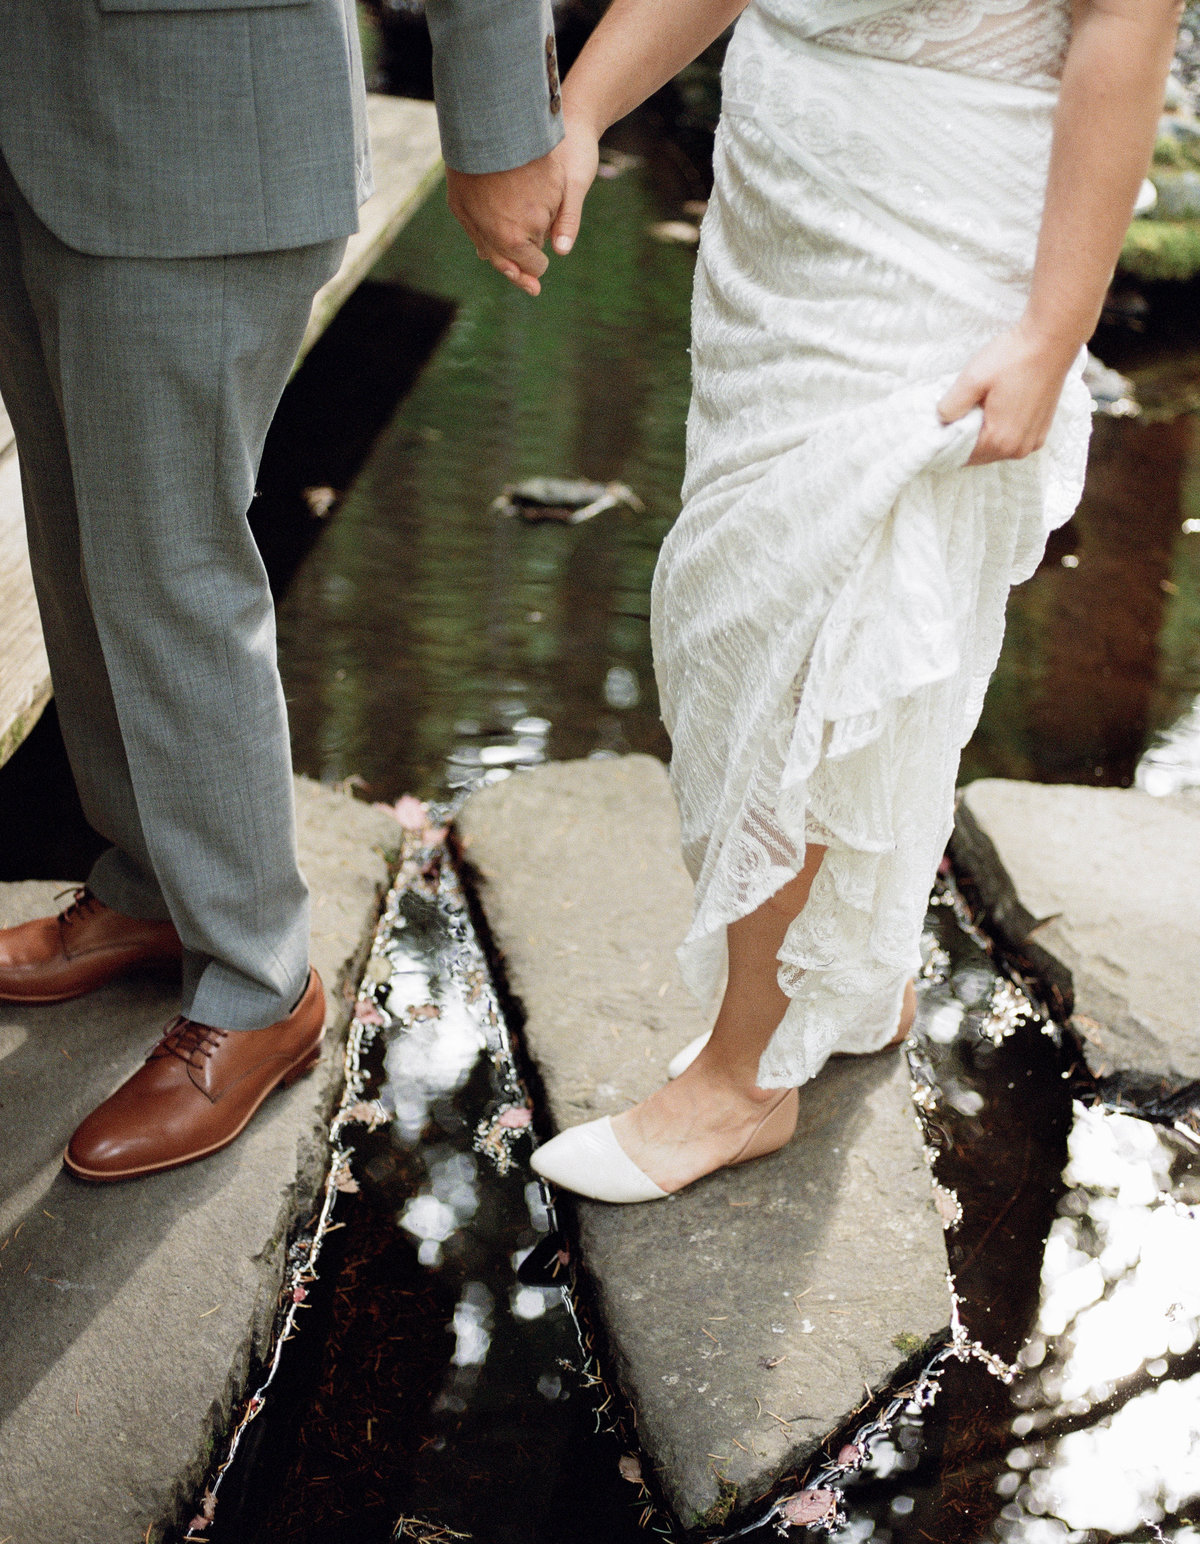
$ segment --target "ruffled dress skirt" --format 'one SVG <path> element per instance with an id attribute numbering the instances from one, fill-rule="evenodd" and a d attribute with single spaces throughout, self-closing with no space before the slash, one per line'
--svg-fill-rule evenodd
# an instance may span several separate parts
<path id="1" fill-rule="evenodd" d="M 683 511 L 663 547 L 654 582 L 651 626 L 687 866 L 695 882 L 694 919 L 678 958 L 688 986 L 715 1008 L 724 983 L 727 925 L 753 911 L 799 871 L 809 842 L 828 846 L 808 903 L 789 929 L 778 960 L 789 1009 L 759 1064 L 762 1086 L 794 1086 L 816 1075 L 832 1052 L 872 1052 L 895 1035 L 905 982 L 917 969 L 926 901 L 951 830 L 957 769 L 1000 652 L 1008 590 L 1037 568 L 1049 531 L 1071 517 L 1082 488 L 1092 405 L 1078 369 L 1070 374 L 1046 447 L 1022 461 L 967 468 L 982 414 L 943 427 L 935 405 L 975 350 L 1019 318 L 1028 293 L 1048 164 L 1055 91 L 857 54 L 796 37 L 753 5 L 740 20 L 727 57 L 714 191 L 703 225 L 694 295 L 692 385 Z"/>

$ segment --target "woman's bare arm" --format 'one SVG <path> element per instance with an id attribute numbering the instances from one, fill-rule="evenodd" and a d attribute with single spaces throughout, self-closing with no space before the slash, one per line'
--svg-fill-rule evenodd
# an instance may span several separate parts
<path id="1" fill-rule="evenodd" d="M 1073 30 L 1057 108 L 1048 185 L 1030 295 L 1022 320 L 973 357 L 941 404 L 942 417 L 950 422 L 980 404 L 986 418 L 972 463 L 1021 458 L 1045 442 L 1067 371 L 1094 330 L 1153 146 L 1181 8 L 1177 0 L 1076 0 Z"/>
<path id="2" fill-rule="evenodd" d="M 565 138 L 558 151 L 565 169 L 566 189 L 563 205 L 551 233 L 555 252 L 568 253 L 578 232 L 583 200 L 595 176 L 599 138 L 609 127 L 648 98 L 702 52 L 744 10 L 747 0 L 614 0 L 562 85 Z"/>

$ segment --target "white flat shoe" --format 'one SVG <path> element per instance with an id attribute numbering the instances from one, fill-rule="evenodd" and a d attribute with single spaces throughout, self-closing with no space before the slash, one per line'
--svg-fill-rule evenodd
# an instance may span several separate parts
<path id="1" fill-rule="evenodd" d="M 608 1116 L 566 1130 L 535 1151 L 530 1163 L 535 1172 L 558 1186 L 595 1200 L 625 1204 L 661 1199 L 671 1194 L 649 1178 L 621 1147 Z M 784 1090 L 766 1112 L 733 1159 L 723 1167 L 733 1167 L 776 1152 L 790 1141 L 797 1125 L 799 1108 L 797 1089 Z"/>
<path id="2" fill-rule="evenodd" d="M 635 1203 L 665 1198 L 669 1194 L 643 1173 L 621 1146 L 612 1128 L 611 1118 L 606 1116 L 568 1129 L 534 1151 L 530 1165 L 539 1175 L 564 1188 L 592 1199 L 618 1203 Z"/>
<path id="3" fill-rule="evenodd" d="M 695 1060 L 711 1038 L 711 1031 L 703 1033 L 690 1042 L 669 1061 L 667 1070 L 669 1079 L 673 1080 L 681 1075 Z"/>

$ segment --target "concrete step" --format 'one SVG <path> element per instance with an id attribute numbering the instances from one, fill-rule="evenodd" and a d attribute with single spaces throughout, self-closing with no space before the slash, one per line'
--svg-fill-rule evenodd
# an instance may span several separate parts
<path id="1" fill-rule="evenodd" d="M 1038 977 L 1044 995 L 1079 1035 L 1090 1070 L 1098 1077 L 1129 1073 L 1160 1085 L 1163 1093 L 1200 1077 L 1200 792 L 1156 797 L 1140 790 L 980 780 L 961 792 L 951 850 L 955 864 L 975 881 L 993 933 L 1021 968 Z"/>
<path id="2" fill-rule="evenodd" d="M 583 1264 L 592 1282 L 607 1341 L 607 1371 L 618 1379 L 637 1412 L 637 1433 L 677 1519 L 688 1529 L 749 1506 L 779 1478 L 803 1466 L 828 1436 L 950 1322 L 946 1253 L 903 1056 L 836 1059 L 803 1093 L 798 1137 L 779 1156 L 710 1177 L 666 1201 L 625 1208 L 580 1201 L 575 1209 Z M 555 1129 L 626 1107 L 661 1083 L 669 1057 L 706 1026 L 678 978 L 673 954 L 689 923 L 691 885 L 679 858 L 677 818 L 664 767 L 650 756 L 551 765 L 483 790 L 470 799 L 458 824 L 487 921 L 524 1016 L 524 1046 L 542 1079 Z"/>
<path id="3" fill-rule="evenodd" d="M 301 858 L 313 892 L 313 957 L 329 992 L 326 1050 L 318 1071 L 268 1101 L 245 1134 L 231 1148 L 183 1169 L 124 1184 L 90 1187 L 64 1173 L 59 1157 L 76 1123 L 137 1067 L 178 1006 L 177 987 L 153 978 L 129 980 L 72 1003 L 29 1009 L 0 1003 L 0 1532 L 23 1544 L 126 1544 L 163 1539 L 205 1475 L 254 1360 L 267 1349 L 290 1230 L 308 1217 L 324 1174 L 326 1122 L 342 1078 L 340 1048 L 350 1009 L 342 987 L 357 979 L 388 874 L 383 851 L 398 844 L 392 817 L 303 779 L 297 782 Z M 59 884 L 0 884 L 0 927 L 55 909 Z"/>

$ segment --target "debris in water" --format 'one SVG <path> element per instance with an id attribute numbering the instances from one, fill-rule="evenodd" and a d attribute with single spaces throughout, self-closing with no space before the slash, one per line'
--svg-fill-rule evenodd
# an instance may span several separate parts
<path id="1" fill-rule="evenodd" d="M 667 220 L 652 224 L 647 228 L 649 236 L 661 242 L 691 245 L 698 244 L 700 237 L 699 227 L 692 222 L 680 220 Z"/>
<path id="2" fill-rule="evenodd" d="M 793 1527 L 805 1527 L 823 1523 L 833 1523 L 837 1514 L 837 1492 L 831 1489 L 806 1489 L 782 1501 L 779 1506 L 779 1516 Z"/>
<path id="3" fill-rule="evenodd" d="M 1141 408 L 1136 398 L 1134 384 L 1114 369 L 1107 366 L 1089 351 L 1083 372 L 1083 379 L 1091 394 L 1093 402 L 1093 412 L 1113 417 L 1132 417 L 1141 415 Z"/>
<path id="4" fill-rule="evenodd" d="M 597 175 L 602 179 L 611 180 L 643 164 L 643 157 L 602 146 L 600 150 L 600 158 Z"/>
<path id="5" fill-rule="evenodd" d="M 313 518 L 324 519 L 329 515 L 339 496 L 338 491 L 330 486 L 319 486 L 302 489 L 302 496 Z"/>
<path id="6" fill-rule="evenodd" d="M 446 833 L 445 828 L 433 825 L 428 804 L 414 796 L 406 794 L 401 796 L 393 805 L 377 803 L 374 807 L 392 816 L 406 830 L 419 834 L 427 845 L 433 846 L 443 841 Z"/>
<path id="7" fill-rule="evenodd" d="M 615 482 L 603 484 L 580 479 L 535 477 L 504 488 L 491 507 L 492 513 L 507 517 L 519 516 L 529 522 L 553 521 L 572 525 L 581 523 L 609 509 L 623 505 L 640 514 L 646 508 L 627 485 Z"/>
<path id="8" fill-rule="evenodd" d="M 623 1479 L 632 1483 L 642 1484 L 642 1471 L 640 1461 L 637 1456 L 630 1454 L 622 1454 L 618 1463 L 618 1469 Z"/>
<path id="9" fill-rule="evenodd" d="M 393 1540 L 410 1540 L 420 1544 L 451 1544 L 451 1541 L 463 1541 L 472 1539 L 471 1535 L 452 1530 L 445 1526 L 414 1517 L 401 1517 L 397 1522 L 392 1536 Z"/>
<path id="10" fill-rule="evenodd" d="M 378 1099 L 368 1101 L 357 1101 L 341 1112 L 340 1119 L 347 1123 L 365 1124 L 369 1130 L 373 1130 L 387 1123 L 390 1116 Z M 361 1017 L 356 1015 L 362 1023 Z"/>

